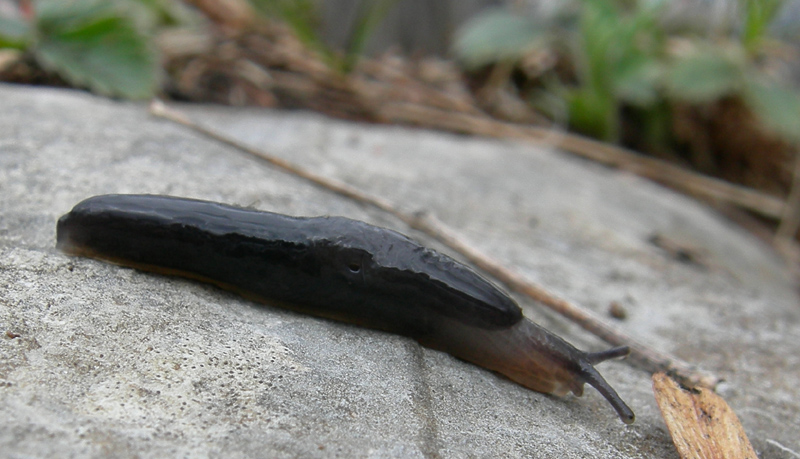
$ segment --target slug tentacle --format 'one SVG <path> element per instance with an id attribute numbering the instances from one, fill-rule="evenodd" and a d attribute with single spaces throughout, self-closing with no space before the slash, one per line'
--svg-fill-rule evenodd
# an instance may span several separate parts
<path id="1" fill-rule="evenodd" d="M 608 360 L 621 357 L 627 356 L 630 352 L 629 346 L 619 346 L 607 350 L 596 352 L 586 354 L 586 358 L 592 365 Z"/>
<path id="2" fill-rule="evenodd" d="M 594 353 L 583 352 L 524 317 L 517 303 L 500 289 L 464 265 L 447 256 L 421 246 L 397 232 L 341 217 L 300 218 L 189 199 L 146 195 L 105 195 L 86 199 L 57 221 L 57 248 L 73 255 L 86 256 L 140 269 L 201 280 L 234 291 L 252 299 L 306 313 L 408 336 L 423 344 L 497 372 L 530 389 L 562 396 L 570 391 L 579 396 L 587 382 L 604 395 L 625 423 L 633 422 L 634 413 L 591 365 L 627 354 L 625 346 Z"/>
<path id="3" fill-rule="evenodd" d="M 635 414 L 600 374 L 597 370 L 590 365 L 587 365 L 582 368 L 581 377 L 584 381 L 592 386 L 605 397 L 617 413 L 621 420 L 627 424 L 632 424 L 635 420 Z"/>
<path id="4" fill-rule="evenodd" d="M 628 351 L 624 346 L 594 353 L 585 353 L 528 319 L 524 319 L 511 327 L 501 331 L 477 329 L 459 323 L 447 322 L 440 325 L 437 335 L 420 341 L 423 345 L 444 351 L 462 359 L 497 372 L 519 384 L 533 390 L 562 396 L 570 392 L 578 396 L 582 396 L 585 382 L 594 387 L 605 397 L 625 423 L 632 423 L 635 417 L 632 411 L 592 365 L 598 362 L 626 355 Z"/>

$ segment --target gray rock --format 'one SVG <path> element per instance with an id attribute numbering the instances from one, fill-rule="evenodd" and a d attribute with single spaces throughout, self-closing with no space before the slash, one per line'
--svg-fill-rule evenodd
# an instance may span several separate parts
<path id="1" fill-rule="evenodd" d="M 85 197 L 106 193 L 157 193 L 208 199 L 297 215 L 343 215 L 400 230 L 435 248 L 440 246 L 382 214 L 315 187 L 168 122 L 149 117 L 145 105 L 115 102 L 76 92 L 0 85 L 0 414 L 0 456 L 231 457 L 542 457 L 546 458 L 635 457 L 677 457 L 653 397 L 649 375 L 616 361 L 598 367 L 639 415 L 636 423 L 625 427 L 598 393 L 589 387 L 584 397 L 557 398 L 529 391 L 494 374 L 400 337 L 261 306 L 210 286 L 63 255 L 54 249 L 56 219 Z M 613 300 L 629 311 L 621 327 L 651 344 L 726 378 L 721 392 L 736 411 L 761 457 L 799 457 L 800 361 L 796 348 L 800 330 L 800 308 L 789 276 L 767 247 L 696 202 L 640 179 L 543 148 L 395 127 L 351 124 L 301 112 L 187 107 L 198 119 L 220 131 L 314 170 L 387 198 L 409 210 L 428 209 L 478 247 L 556 293 L 603 314 Z M 526 314 L 585 350 L 600 350 L 608 346 L 529 301 L 520 300 Z M 676 261 L 647 241 L 654 233 L 706 251 L 709 268 Z"/>

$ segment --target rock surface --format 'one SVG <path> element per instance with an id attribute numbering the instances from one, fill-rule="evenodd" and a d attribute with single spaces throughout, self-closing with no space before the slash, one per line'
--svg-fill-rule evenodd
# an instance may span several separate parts
<path id="1" fill-rule="evenodd" d="M 598 367 L 637 413 L 637 423 L 625 427 L 598 393 L 589 387 L 583 397 L 556 398 L 529 391 L 491 373 L 404 338 L 261 306 L 210 286 L 63 255 L 54 249 L 56 219 L 87 196 L 108 193 L 158 193 L 207 199 L 296 215 L 343 215 L 400 230 L 435 248 L 442 248 L 382 214 L 315 187 L 175 125 L 148 116 L 145 105 L 115 102 L 76 92 L 0 85 L 0 356 L 0 456 L 231 457 L 487 457 L 595 458 L 677 457 L 654 400 L 648 375 L 616 361 Z M 695 202 L 640 179 L 543 148 L 394 127 L 351 124 L 307 113 L 187 106 L 193 116 L 217 130 L 311 169 L 387 198 L 409 210 L 428 209 L 478 247 L 556 293 L 603 314 L 614 301 L 628 310 L 621 327 L 657 347 L 724 377 L 720 391 L 738 415 L 761 457 L 800 457 L 800 353 L 800 309 L 793 286 L 778 260 L 759 242 Z M 524 299 L 524 313 L 583 349 L 598 350 L 608 346 Z M 702 251 L 708 266 L 680 262 L 649 242 L 654 234 Z"/>

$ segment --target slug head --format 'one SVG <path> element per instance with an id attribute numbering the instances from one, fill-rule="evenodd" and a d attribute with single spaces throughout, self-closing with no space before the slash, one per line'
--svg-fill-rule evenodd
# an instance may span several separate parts
<path id="1" fill-rule="evenodd" d="M 427 346 L 443 350 L 458 357 L 502 374 L 520 385 L 539 392 L 563 396 L 570 392 L 582 396 L 585 382 L 592 385 L 608 400 L 624 423 L 632 423 L 636 417 L 632 411 L 592 365 L 613 358 L 622 357 L 628 353 L 628 347 L 620 347 L 594 353 L 583 352 L 530 320 L 524 319 L 513 326 L 502 330 L 479 330 L 460 323 L 447 323 L 435 339 L 422 342 Z"/>
<path id="2" fill-rule="evenodd" d="M 629 347 L 623 346 L 593 353 L 587 353 L 576 348 L 562 339 L 530 321 L 524 320 L 515 330 L 522 336 L 523 341 L 519 346 L 529 349 L 535 348 L 537 353 L 528 352 L 521 362 L 518 368 L 520 372 L 516 375 L 520 383 L 536 390 L 562 395 L 570 391 L 579 396 L 583 395 L 584 384 L 588 383 L 603 395 L 624 423 L 631 424 L 635 419 L 634 413 L 594 367 L 595 364 L 611 359 L 626 356 L 629 352 Z M 548 384 L 552 390 L 543 390 Z M 542 384 L 541 388 L 532 387 L 537 384 Z"/>
<path id="3" fill-rule="evenodd" d="M 480 328 L 495 329 L 509 327 L 522 319 L 522 312 L 515 302 L 497 287 L 464 265 L 447 256 L 421 246 L 399 233 L 352 220 L 339 218 L 325 218 L 326 233 L 337 236 L 315 239 L 309 256 L 318 257 L 323 275 L 345 284 L 355 298 L 362 295 L 373 304 L 392 304 L 401 309 L 411 307 L 419 312 L 418 320 L 436 320 L 440 317 L 454 320 Z"/>

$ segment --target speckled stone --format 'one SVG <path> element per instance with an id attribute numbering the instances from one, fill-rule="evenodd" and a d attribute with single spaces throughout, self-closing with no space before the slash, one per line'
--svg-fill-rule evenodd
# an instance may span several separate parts
<path id="1" fill-rule="evenodd" d="M 637 423 L 625 427 L 598 393 L 589 387 L 583 397 L 558 398 L 529 391 L 494 374 L 400 337 L 261 306 L 210 286 L 63 255 L 55 249 L 55 220 L 87 196 L 108 193 L 158 193 L 213 200 L 295 215 L 343 215 L 400 230 L 435 248 L 443 248 L 390 218 L 273 169 L 252 158 L 147 114 L 146 105 L 111 101 L 79 92 L 0 85 L 0 457 L 412 457 L 677 458 L 654 400 L 648 375 L 619 362 L 602 363 L 599 369 L 637 413 Z M 556 293 L 605 315 L 612 301 L 625 309 L 627 319 L 617 324 L 632 334 L 726 379 L 720 390 L 737 413 L 761 457 L 798 457 L 800 422 L 800 308 L 789 277 L 767 247 L 700 204 L 638 178 L 540 147 L 388 126 L 352 124 L 307 113 L 194 106 L 187 109 L 203 123 L 247 143 L 391 200 L 409 211 L 427 209 L 481 249 Z M 529 301 L 520 300 L 526 314 L 585 350 L 601 350 L 608 346 Z M 704 251 L 707 267 L 679 262 L 648 242 L 654 234 Z"/>

